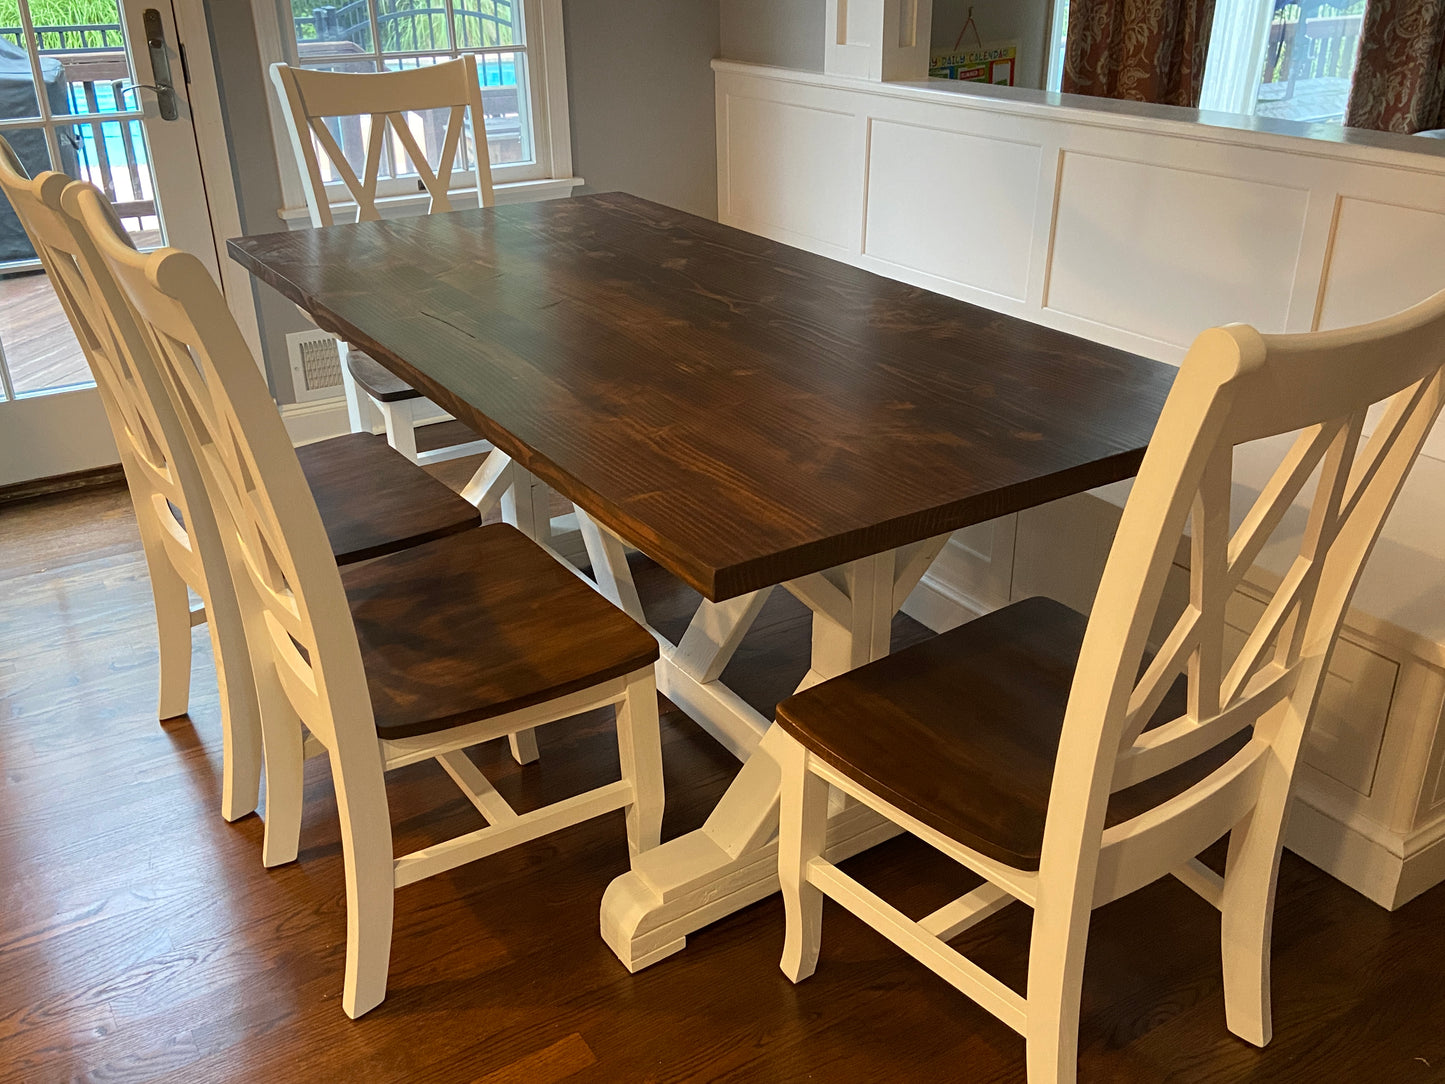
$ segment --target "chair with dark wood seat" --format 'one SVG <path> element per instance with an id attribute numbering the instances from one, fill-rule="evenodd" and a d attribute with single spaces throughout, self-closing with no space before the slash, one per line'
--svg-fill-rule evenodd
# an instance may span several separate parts
<path id="1" fill-rule="evenodd" d="M 1275 883 L 1294 770 L 1359 573 L 1445 399 L 1445 296 L 1443 292 L 1410 310 L 1372 325 L 1321 334 L 1266 336 L 1240 324 L 1203 333 L 1182 365 L 1128 502 L 1089 618 L 1046 599 L 1018 601 L 948 633 L 813 687 L 783 702 L 763 744 L 782 765 L 779 866 L 788 924 L 781 967 L 796 982 L 812 974 L 819 957 L 822 895 L 835 899 L 1025 1036 L 1031 1084 L 1075 1079 L 1079 1003 L 1090 911 L 1171 873 L 1220 909 L 1226 1019 L 1231 1032 L 1259 1046 L 1270 1040 L 1269 947 Z M 831 785 L 913 833 L 985 879 L 982 886 L 915 922 L 822 858 Z M 1034 908 L 1026 997 L 1001 983 L 946 942 L 1017 900 Z M 1298 553 L 1258 623 L 1239 645 L 1226 634 L 1225 605 L 1270 539 Z M 1232 513 L 1234 447 L 1259 440 L 1277 453 L 1278 468 L 1253 502 Z M 1188 527 L 1190 593 L 1182 612 L 1163 603 L 1167 574 Z M 1309 507 L 1302 540 L 1276 536 L 1295 502 Z M 1227 835 L 1229 849 L 1222 877 L 1199 860 L 1199 852 Z M 1362 444 L 1368 408 L 1384 400 L 1384 418 Z"/>
<path id="2" fill-rule="evenodd" d="M 113 233 L 101 195 L 85 189 L 76 198 L 108 271 L 135 311 L 150 348 L 134 364 L 155 367 L 208 490 L 255 664 L 266 757 L 267 817 L 263 856 L 268 866 L 293 860 L 298 850 L 304 745 L 314 740 L 329 755 L 341 826 L 347 893 L 347 957 L 342 1004 L 353 1018 L 375 1007 L 385 996 L 395 888 L 610 811 L 625 809 L 627 843 L 633 856 L 659 841 L 663 797 L 652 636 L 514 528 L 500 524 L 448 537 L 343 570 L 330 558 L 320 517 L 274 405 L 215 284 L 191 255 L 170 249 L 141 256 Z M 609 705 L 616 711 L 621 780 L 522 814 L 511 809 L 464 751 L 467 747 Z M 430 758 L 436 758 L 489 823 L 475 831 L 394 859 L 384 771 Z"/>
<path id="3" fill-rule="evenodd" d="M 451 182 L 458 154 L 469 157 L 464 136 L 468 112 L 472 120 L 471 181 L 462 191 L 475 197 L 480 207 L 492 205 L 493 190 L 475 58 L 469 57 L 418 68 L 377 73 L 307 69 L 279 63 L 270 68 L 302 180 L 313 227 L 329 226 L 335 223 L 323 168 L 327 166 L 357 205 L 357 219 L 363 222 L 381 217 L 376 202 L 384 149 L 409 156 L 430 199 L 428 212 L 451 209 Z M 370 419 L 361 396 L 381 414 L 388 442 L 413 461 L 422 461 L 414 432 L 428 403 L 420 392 L 353 345 L 345 344 L 344 386 L 353 431 L 370 431 Z M 431 162 L 411 131 L 408 115 L 424 117 L 439 109 L 449 110 L 437 160 Z M 366 167 L 360 177 L 333 133 L 338 117 L 350 121 L 352 130 L 365 136 Z M 428 463 L 489 450 L 490 444 L 478 440 L 426 453 Z M 369 117 L 369 130 L 355 124 L 359 116 Z"/>
<path id="4" fill-rule="evenodd" d="M 63 194 L 72 179 L 54 171 L 28 179 L 7 144 L 0 138 L 0 186 L 28 232 L 89 364 L 111 427 L 134 506 L 151 580 L 159 643 L 159 717 L 163 720 L 185 715 L 189 704 L 193 625 L 206 622 L 212 641 L 221 700 L 223 746 L 222 814 L 231 821 L 256 809 L 261 765 L 260 734 L 252 682 L 245 675 L 240 626 L 222 573 L 219 590 L 206 576 L 214 531 L 199 480 L 175 456 L 146 389 L 116 341 L 138 339 L 127 309 L 87 272 L 95 260 L 90 244 L 63 207 Z M 476 508 L 369 434 L 317 442 L 300 452 L 303 468 L 313 489 L 337 560 L 346 564 L 480 526 Z M 192 611 L 187 588 L 201 598 L 201 607 Z"/>
<path id="5" fill-rule="evenodd" d="M 350 72 L 310 69 L 278 63 L 271 68 L 314 227 L 330 226 L 335 222 L 325 174 L 328 170 L 356 203 L 358 222 L 381 218 L 378 189 L 385 152 L 399 168 L 403 157 L 409 160 L 429 198 L 427 213 L 449 212 L 457 195 L 475 199 L 479 207 L 492 206 L 493 189 L 480 84 L 474 56 L 467 55 L 455 60 L 396 71 Z M 500 471 L 503 454 L 481 439 L 422 451 L 418 450 L 417 429 L 447 419 L 416 389 L 353 344 L 346 344 L 343 378 L 352 430 L 370 431 L 372 409 L 381 415 L 388 442 L 415 462 L 430 463 L 485 451 L 492 460 L 464 491 L 485 512 L 506 493 L 506 513 L 529 534 L 546 543 L 550 532 L 547 489 L 515 465 Z M 365 165 L 360 175 L 332 130 L 363 140 Z M 460 187 L 451 187 L 459 163 L 467 177 Z M 418 120 L 425 135 L 425 150 L 411 129 Z"/>
<path id="6" fill-rule="evenodd" d="M 419 392 L 368 355 L 349 347 L 347 359 L 349 373 L 357 388 L 375 401 L 388 404 L 421 398 Z"/>
<path id="7" fill-rule="evenodd" d="M 914 647 L 838 677 L 780 705 L 777 720 L 788 733 L 805 736 L 811 750 L 832 765 L 866 771 L 868 789 L 908 815 L 993 860 L 1024 870 L 1038 870 L 1064 717 L 1088 618 L 1049 598 L 1031 598 L 1004 607 Z M 1237 735 L 1178 768 L 1111 795 L 1105 827 L 1129 820 L 1181 792 L 1227 761 L 1246 741 Z M 1181 716 L 1186 710 L 1185 682 L 1177 680 L 1143 732 Z"/>

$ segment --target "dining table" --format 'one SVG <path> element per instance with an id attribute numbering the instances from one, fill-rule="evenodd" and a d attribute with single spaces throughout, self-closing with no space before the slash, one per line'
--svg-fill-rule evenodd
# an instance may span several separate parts
<path id="1" fill-rule="evenodd" d="M 676 643 L 659 633 L 658 689 L 744 762 L 705 824 L 644 853 L 607 888 L 601 906 L 601 936 L 633 972 L 682 949 L 689 934 L 775 891 L 779 771 L 765 740 L 771 721 L 725 684 L 723 674 L 770 594 L 781 586 L 812 610 L 811 660 L 801 689 L 888 654 L 891 622 L 954 531 L 1131 477 L 1137 470 L 1177 370 L 1170 366 L 633 196 L 602 194 L 242 237 L 228 242 L 230 256 L 308 313 L 318 326 L 352 343 L 489 440 L 510 462 L 509 486 L 533 476 L 574 503 L 595 586 L 646 626 L 626 555 L 632 546 L 701 594 L 695 615 Z M 835 862 L 897 832 L 856 803 L 839 800 L 830 814 L 827 852 Z"/>

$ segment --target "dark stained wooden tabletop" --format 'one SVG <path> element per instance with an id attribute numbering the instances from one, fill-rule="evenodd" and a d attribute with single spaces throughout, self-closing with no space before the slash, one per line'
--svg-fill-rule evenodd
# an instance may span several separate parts
<path id="1" fill-rule="evenodd" d="M 605 195 L 248 237 L 229 242 L 232 257 L 312 315 L 320 326 L 358 345 L 705 596 L 724 599 L 1133 475 L 1175 375 L 1171 367 L 946 297 L 624 194 Z"/>

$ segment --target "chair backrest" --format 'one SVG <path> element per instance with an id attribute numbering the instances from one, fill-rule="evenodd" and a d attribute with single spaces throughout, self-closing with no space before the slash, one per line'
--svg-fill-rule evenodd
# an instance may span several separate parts
<path id="1" fill-rule="evenodd" d="M 1129 892 L 1176 868 L 1249 816 L 1267 786 L 1281 811 L 1341 625 L 1366 558 L 1445 400 L 1445 291 L 1410 309 L 1374 324 L 1315 334 L 1263 335 L 1243 324 L 1213 329 L 1199 336 L 1182 365 L 1127 503 L 1092 612 L 1070 697 L 1050 805 L 1041 871 L 1083 867 L 1077 890 L 1097 902 Z M 1297 500 L 1308 503 L 1308 519 L 1294 561 L 1241 649 L 1226 651 L 1225 605 Z M 1169 770 L 1252 726 L 1247 744 L 1222 766 L 1162 805 L 1104 831 L 1109 795 Z M 1298 432 L 1251 508 L 1232 516 L 1234 447 Z M 1190 549 L 1190 601 L 1141 675 L 1148 640 L 1186 522 Z M 1187 679 L 1187 710 L 1173 720 L 1151 721 L 1180 677 Z M 1384 418 L 1362 446 L 1367 409 L 1388 400 Z"/>
<path id="2" fill-rule="evenodd" d="M 142 531 L 149 535 L 152 524 L 160 525 L 160 539 L 180 566 L 193 576 L 202 573 L 191 532 L 198 520 L 191 507 L 204 497 L 199 478 L 171 454 L 178 429 L 168 429 L 155 404 L 159 386 L 148 388 L 143 375 L 131 362 L 131 353 L 143 347 L 128 307 L 106 275 L 94 276 L 100 259 L 84 234 L 74 229 L 62 205 L 64 191 L 76 181 L 53 170 L 29 180 L 9 145 L 0 137 L 0 185 L 27 232 L 76 335 L 98 387 L 136 507 Z M 119 245 L 131 244 L 107 200 L 100 206 Z"/>
<path id="3" fill-rule="evenodd" d="M 327 226 L 333 223 L 318 151 L 325 154 L 330 166 L 357 204 L 359 222 L 380 218 L 376 200 L 384 150 L 396 161 L 404 153 L 430 196 L 429 213 L 451 210 L 450 185 L 470 114 L 475 190 L 480 206 L 492 205 L 493 189 L 481 94 L 475 57 L 468 54 L 458 59 L 412 69 L 381 72 L 339 72 L 298 68 L 279 63 L 271 66 L 271 76 L 279 94 L 292 146 L 300 169 L 313 226 Z M 330 127 L 341 118 L 346 118 L 366 151 L 360 177 Z M 415 129 L 422 128 L 422 142 L 438 142 L 421 116 L 409 121 L 407 114 L 428 114 L 435 110 L 449 110 L 433 161 L 423 150 Z"/>
<path id="4" fill-rule="evenodd" d="M 252 651 L 275 666 L 255 666 L 263 718 L 275 718 L 281 695 L 314 733 L 334 750 L 337 726 L 368 737 L 375 756 L 375 732 L 360 651 L 335 559 L 316 504 L 270 392 L 214 280 L 195 256 L 172 248 L 139 254 L 111 229 L 103 195 L 89 186 L 73 187 L 75 209 L 107 269 L 130 306 L 147 346 L 146 357 L 158 370 L 213 506 Z"/>

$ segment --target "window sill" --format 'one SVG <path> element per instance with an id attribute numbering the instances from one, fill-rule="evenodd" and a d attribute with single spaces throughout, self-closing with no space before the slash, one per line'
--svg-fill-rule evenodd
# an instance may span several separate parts
<path id="1" fill-rule="evenodd" d="M 497 184 L 494 188 L 494 198 L 497 205 L 534 202 L 570 196 L 572 189 L 585 183 L 580 177 L 567 177 Z M 383 218 L 398 217 L 424 210 L 431 199 L 426 192 L 378 198 L 377 205 Z M 276 214 L 292 229 L 310 228 L 310 214 L 305 206 L 280 208 Z M 330 205 L 340 221 L 354 220 L 356 204 L 352 201 L 340 201 Z M 475 206 L 475 200 L 471 193 L 462 190 L 452 196 L 456 209 L 466 209 Z"/>

